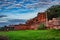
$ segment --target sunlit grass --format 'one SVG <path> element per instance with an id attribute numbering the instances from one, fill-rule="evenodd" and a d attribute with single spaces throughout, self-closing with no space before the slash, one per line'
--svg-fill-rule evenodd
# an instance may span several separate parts
<path id="1" fill-rule="evenodd" d="M 5 35 L 11 40 L 60 40 L 60 31 L 56 30 L 58 31 L 54 30 L 23 30 L 19 31 L 12 31 L 4 32 L 0 32 L 0 35 Z"/>

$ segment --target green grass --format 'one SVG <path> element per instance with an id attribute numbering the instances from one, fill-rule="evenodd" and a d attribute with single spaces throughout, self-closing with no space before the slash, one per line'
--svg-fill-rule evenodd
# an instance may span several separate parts
<path id="1" fill-rule="evenodd" d="M 60 31 L 58 30 L 22 30 L 20 31 L 12 31 L 4 32 L 0 32 L 0 35 L 6 35 L 9 39 L 10 40 L 60 40 Z"/>

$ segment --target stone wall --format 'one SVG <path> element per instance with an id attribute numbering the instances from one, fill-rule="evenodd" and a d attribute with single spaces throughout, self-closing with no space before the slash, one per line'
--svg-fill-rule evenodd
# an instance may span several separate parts
<path id="1" fill-rule="evenodd" d="M 49 29 L 60 29 L 60 20 L 56 18 L 51 18 L 53 19 L 48 21 L 48 26 L 45 26 Z"/>

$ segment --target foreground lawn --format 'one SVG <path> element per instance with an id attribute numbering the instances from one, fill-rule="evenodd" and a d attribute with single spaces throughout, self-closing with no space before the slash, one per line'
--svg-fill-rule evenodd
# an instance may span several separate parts
<path id="1" fill-rule="evenodd" d="M 0 35 L 6 35 L 9 39 L 10 40 L 60 40 L 60 31 L 54 30 L 23 30 L 21 31 L 12 31 L 4 32 L 0 32 Z"/>

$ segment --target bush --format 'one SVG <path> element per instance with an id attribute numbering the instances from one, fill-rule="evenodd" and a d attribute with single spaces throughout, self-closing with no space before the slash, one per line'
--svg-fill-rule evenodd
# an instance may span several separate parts
<path id="1" fill-rule="evenodd" d="M 43 29 L 45 29 L 45 25 L 42 23 L 40 23 L 39 27 L 38 25 L 38 30 Z"/>

